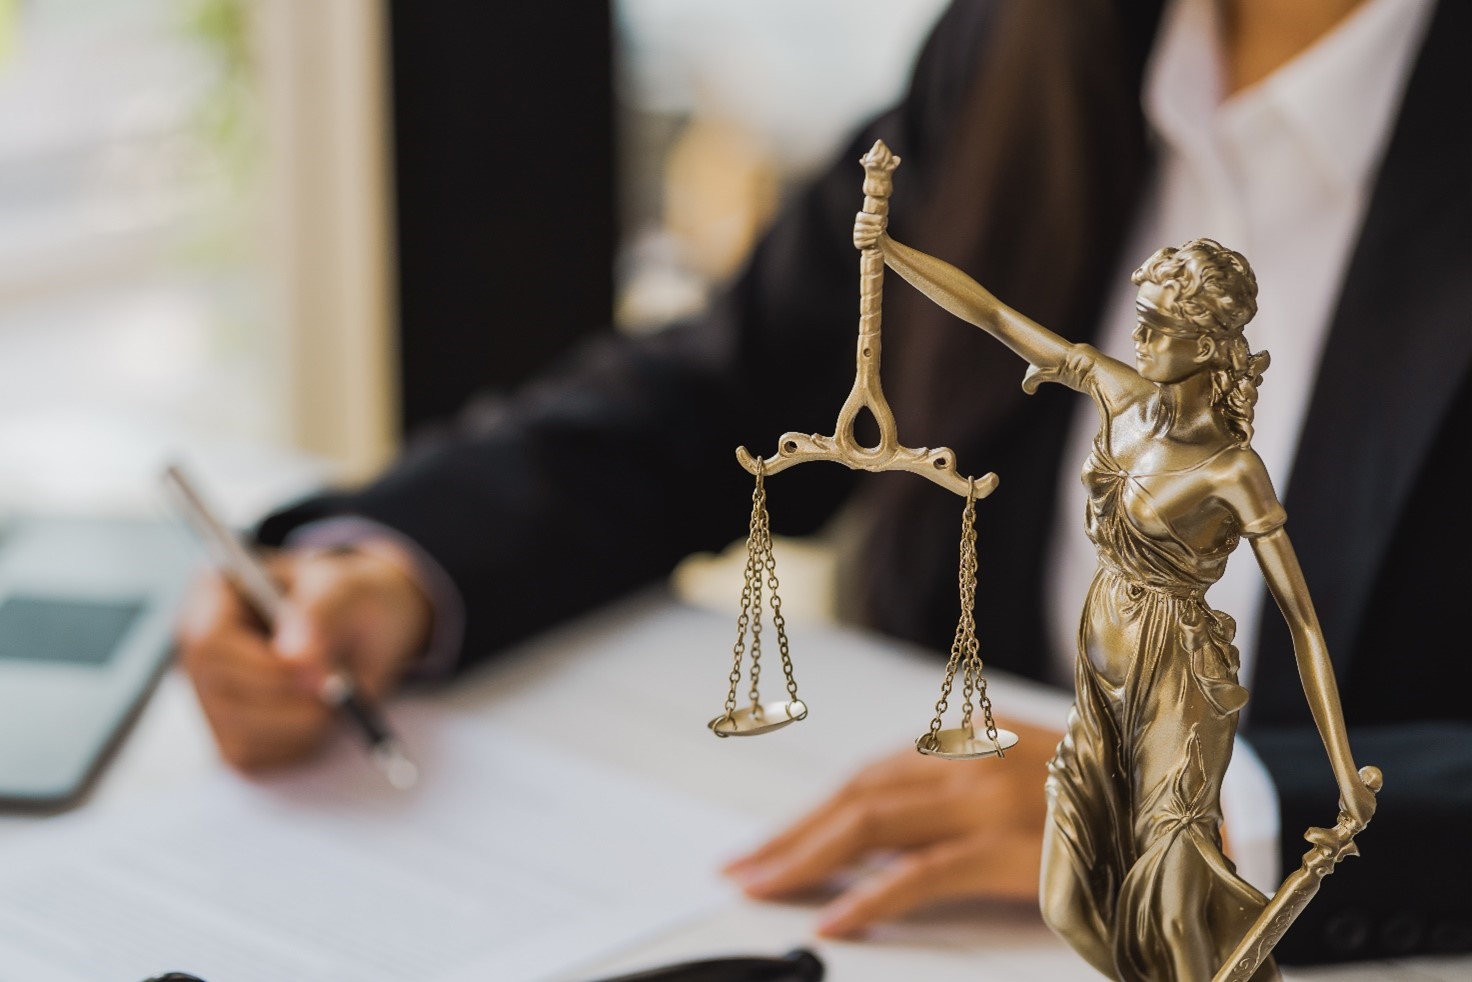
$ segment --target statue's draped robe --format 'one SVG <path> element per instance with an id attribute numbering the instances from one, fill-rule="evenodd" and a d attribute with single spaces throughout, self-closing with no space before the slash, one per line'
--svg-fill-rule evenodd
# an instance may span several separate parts
<path id="1" fill-rule="evenodd" d="M 1150 487 L 1185 475 L 1185 471 L 1128 474 L 1110 452 L 1108 415 L 1082 475 L 1088 491 L 1086 528 L 1101 563 L 1088 592 L 1080 624 L 1075 703 L 1066 735 L 1048 769 L 1048 857 L 1071 865 L 1071 877 L 1044 870 L 1045 890 L 1066 882 L 1067 896 L 1044 896 L 1044 905 L 1072 905 L 1074 931 L 1092 932 L 1094 949 L 1109 953 L 1118 979 L 1198 982 L 1214 975 L 1266 903 L 1264 895 L 1240 878 L 1221 850 L 1219 795 L 1246 691 L 1237 682 L 1238 659 L 1232 618 L 1208 607 L 1204 591 L 1220 577 L 1239 540 L 1239 530 L 1227 529 L 1209 548 L 1193 547 L 1178 536 L 1152 496 Z M 1128 664 L 1119 685 L 1099 671 L 1092 651 L 1100 664 Z M 1255 979 L 1278 977 L 1269 960 Z M 1186 471 L 1210 464 L 1211 456 Z"/>

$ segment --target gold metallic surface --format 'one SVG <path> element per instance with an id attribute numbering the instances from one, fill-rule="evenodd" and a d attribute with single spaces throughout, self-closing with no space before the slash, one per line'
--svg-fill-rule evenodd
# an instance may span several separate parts
<path id="1" fill-rule="evenodd" d="M 886 213 L 868 200 L 855 220 L 854 243 L 866 257 L 872 252 L 947 311 L 993 335 L 1027 362 L 1024 389 L 1055 381 L 1090 397 L 1098 407 L 1101 427 L 1080 476 L 1089 494 L 1084 528 L 1100 560 L 1081 615 L 1075 701 L 1066 734 L 1049 766 L 1041 905 L 1051 927 L 1103 975 L 1120 981 L 1278 978 L 1269 951 L 1339 859 L 1356 853 L 1351 839 L 1373 816 L 1380 772 L 1354 765 L 1326 645 L 1270 477 L 1251 444 L 1253 403 L 1269 359 L 1250 350 L 1241 331 L 1256 311 L 1256 282 L 1244 258 L 1206 238 L 1155 253 L 1132 277 L 1140 289 L 1133 365 L 1067 340 L 1003 304 L 964 272 L 885 235 Z M 1303 687 L 1339 787 L 1341 816 L 1333 830 L 1309 830 L 1313 849 L 1270 901 L 1240 878 L 1221 850 L 1220 790 L 1247 691 L 1239 683 L 1234 620 L 1209 606 L 1204 596 L 1245 538 L 1290 629 Z M 879 143 L 868 157 L 888 155 Z"/>
<path id="2" fill-rule="evenodd" d="M 978 735 L 973 727 L 957 727 L 924 733 L 915 742 L 917 752 L 950 760 L 962 760 L 977 759 L 994 756 L 1001 757 L 1019 742 L 1018 735 L 1008 730 L 994 727 Z"/>
<path id="3" fill-rule="evenodd" d="M 899 443 L 894 417 L 880 386 L 881 314 L 884 260 L 878 248 L 867 248 L 860 256 L 860 306 L 856 377 L 831 436 L 787 432 L 780 438 L 778 453 L 767 459 L 752 456 L 743 446 L 736 450 L 737 461 L 756 478 L 746 570 L 724 714 L 708 724 L 717 736 L 752 735 L 771 731 L 806 717 L 808 707 L 798 699 L 778 597 L 764 482 L 765 476 L 806 461 L 826 460 L 869 471 L 903 470 L 918 474 L 965 497 L 960 566 L 961 614 L 936 713 L 928 732 L 916 742 L 920 752 L 957 759 L 997 756 L 1017 741 L 1005 742 L 995 728 L 976 640 L 973 613 L 976 579 L 974 512 L 976 500 L 989 495 L 998 483 L 994 473 L 971 479 L 958 474 L 954 453 L 948 448 L 907 448 Z M 759 696 L 762 590 L 762 570 L 766 571 L 790 702 L 762 705 Z M 893 173 L 901 161 L 879 140 L 860 161 L 865 170 L 864 208 L 873 215 L 887 216 Z M 963 672 L 963 737 L 939 736 L 957 670 Z M 880 428 L 879 442 L 870 448 L 859 444 L 854 432 L 854 421 L 867 408 Z M 973 700 L 983 713 L 989 752 L 980 754 L 964 741 L 976 739 L 972 724 Z M 738 711 L 736 702 L 750 632 L 750 707 Z"/>
<path id="4" fill-rule="evenodd" d="M 1324 877 L 1332 873 L 1337 863 L 1347 856 L 1358 855 L 1358 849 L 1352 839 L 1365 826 L 1342 810 L 1336 824 L 1332 829 L 1310 828 L 1304 836 L 1312 848 L 1304 855 L 1301 867 L 1284 881 L 1252 927 L 1238 944 L 1222 969 L 1214 978 L 1214 982 L 1246 982 L 1318 890 Z M 1378 793 L 1384 780 L 1378 768 L 1368 766 L 1360 769 L 1360 779 L 1370 791 Z"/>
<path id="5" fill-rule="evenodd" d="M 970 494 L 963 510 L 958 579 L 960 614 L 940 693 L 928 731 L 916 740 L 916 748 L 920 753 L 948 759 L 973 759 L 993 755 L 1003 758 L 1005 750 L 1016 744 L 1018 738 L 1009 732 L 1010 741 L 1003 739 L 995 724 L 980 657 L 974 617 L 978 564 L 976 550 L 975 514 L 975 494 Z M 958 669 L 963 675 L 962 721 L 958 729 L 942 729 Z M 973 723 L 973 699 L 982 711 L 984 722 L 985 750 L 980 750 Z"/>
<path id="6" fill-rule="evenodd" d="M 707 725 L 719 737 L 756 735 L 772 731 L 806 718 L 808 710 L 806 704 L 799 700 L 756 703 L 715 718 Z"/>
<path id="7" fill-rule="evenodd" d="M 756 468 L 741 603 L 728 690 L 723 714 L 710 722 L 709 728 L 719 737 L 765 733 L 807 717 L 807 706 L 799 699 L 779 594 L 764 481 L 765 466 L 759 461 Z M 764 578 L 783 668 L 785 685 L 789 698 L 786 702 L 762 703 L 759 690 L 761 664 Z M 743 661 L 749 647 L 751 662 L 749 673 L 749 707 L 738 710 L 737 692 L 741 681 Z"/>

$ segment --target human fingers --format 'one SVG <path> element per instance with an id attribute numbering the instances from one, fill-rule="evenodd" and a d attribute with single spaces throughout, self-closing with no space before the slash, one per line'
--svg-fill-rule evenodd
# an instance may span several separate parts
<path id="1" fill-rule="evenodd" d="M 271 643 L 279 655 L 291 666 L 304 690 L 318 692 L 329 673 L 346 666 L 369 698 L 379 698 L 389 689 L 427 632 L 429 615 L 427 601 L 402 568 L 375 552 L 354 550 L 307 554 L 295 565 L 291 591 Z"/>
<path id="2" fill-rule="evenodd" d="M 231 766 L 244 771 L 258 771 L 301 761 L 317 749 L 332 727 L 331 711 L 319 700 L 299 693 L 293 693 L 285 697 L 270 701 L 229 699 L 219 700 L 207 709 L 206 713 L 222 756 Z"/>
<path id="3" fill-rule="evenodd" d="M 212 571 L 205 571 L 191 581 L 174 624 L 175 639 L 181 650 L 191 645 L 206 643 L 221 632 L 248 631 L 259 634 L 263 631 L 260 621 L 223 577 Z"/>
<path id="4" fill-rule="evenodd" d="M 731 874 L 749 896 L 761 898 L 777 897 L 821 884 L 860 858 L 878 850 L 910 848 L 965 833 L 974 817 L 955 806 L 955 796 L 941 785 L 898 797 L 879 791 L 843 800 L 808 826 L 807 833 L 791 840 L 756 863 L 744 864 Z"/>
<path id="5" fill-rule="evenodd" d="M 328 730 L 330 718 L 319 697 L 321 683 L 341 655 L 353 665 L 366 696 L 375 697 L 386 688 L 390 671 L 380 666 L 389 659 L 381 653 L 410 635 L 393 623 L 405 606 L 402 596 L 415 596 L 395 569 L 368 556 L 288 550 L 268 558 L 268 568 L 287 598 L 270 639 L 261 621 L 225 581 L 211 574 L 195 584 L 178 626 L 181 662 L 195 687 L 202 708 L 225 758 L 236 766 L 249 770 L 302 758 L 314 749 Z"/>
<path id="6" fill-rule="evenodd" d="M 865 765 L 826 799 L 751 851 L 730 861 L 722 870 L 729 874 L 739 872 L 742 868 L 759 864 L 791 848 L 793 844 L 812 835 L 816 828 L 829 821 L 832 815 L 847 803 L 870 793 L 900 794 L 913 785 L 942 781 L 946 779 L 945 762 L 918 754 L 912 749 L 906 749 Z"/>
<path id="7" fill-rule="evenodd" d="M 175 627 L 179 663 L 204 700 L 220 696 L 270 698 L 289 682 L 289 677 L 268 647 L 263 626 L 228 583 L 211 572 L 192 582 Z"/>
<path id="8" fill-rule="evenodd" d="M 299 692 L 317 693 L 335 666 L 341 644 L 338 636 L 345 631 L 345 614 L 351 602 L 351 586 L 342 581 L 331 564 L 322 562 L 307 563 L 302 557 L 296 557 L 287 591 L 270 639 L 270 648 L 290 673 Z"/>
<path id="9" fill-rule="evenodd" d="M 941 842 L 903 855 L 881 869 L 865 877 L 825 907 L 817 924 L 817 934 L 828 937 L 846 937 L 858 934 L 877 923 L 897 918 L 939 901 L 975 896 L 1036 902 L 1039 886 L 1042 828 L 1031 829 L 1008 827 L 992 829 Z"/>
<path id="10" fill-rule="evenodd" d="M 420 580 L 415 561 L 395 542 L 371 540 L 361 544 L 352 554 L 351 560 L 357 573 L 367 584 L 359 594 L 360 603 L 366 608 L 357 620 L 359 634 L 347 656 L 359 684 L 370 699 L 381 699 L 394 687 L 414 657 L 426 650 L 434 616 L 428 590 Z"/>
<path id="11" fill-rule="evenodd" d="M 204 644 L 192 646 L 185 662 L 201 708 L 223 757 L 236 768 L 251 770 L 306 757 L 326 733 L 329 721 L 319 699 L 301 692 L 289 670 L 257 633 L 225 632 Z"/>
<path id="12" fill-rule="evenodd" d="M 282 662 L 262 636 L 240 632 L 221 632 L 202 643 L 189 645 L 183 656 L 183 665 L 202 699 L 222 698 L 244 702 L 267 702 L 301 694 L 289 666 Z"/>
<path id="13" fill-rule="evenodd" d="M 1022 741 L 1002 759 L 958 763 L 916 753 L 910 748 L 866 766 L 828 799 L 751 852 L 728 863 L 723 871 L 739 882 L 764 880 L 774 867 L 784 867 L 834 834 L 827 826 L 841 819 L 850 808 L 880 812 L 887 802 L 908 801 L 932 802 L 958 823 L 973 831 L 1004 824 L 1040 827 L 1046 807 L 1043 789 L 1047 762 L 1062 735 L 1049 729 L 1003 720 L 998 723 L 1017 732 Z M 886 846 L 904 846 L 906 840 L 891 835 Z M 848 821 L 869 821 L 875 816 L 864 814 Z"/>
<path id="14" fill-rule="evenodd" d="M 737 874 L 744 868 L 760 864 L 791 849 L 797 843 L 808 838 L 845 804 L 856 800 L 913 794 L 925 786 L 953 785 L 965 788 L 974 794 L 998 793 L 992 787 L 1007 776 L 985 767 L 967 772 L 966 766 L 920 754 L 912 748 L 906 748 L 864 766 L 827 799 L 778 833 L 749 852 L 730 861 L 722 870 L 728 874 Z"/>

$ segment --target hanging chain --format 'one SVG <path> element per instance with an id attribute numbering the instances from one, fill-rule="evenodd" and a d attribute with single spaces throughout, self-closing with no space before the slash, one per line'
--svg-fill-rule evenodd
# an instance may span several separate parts
<path id="1" fill-rule="evenodd" d="M 958 671 L 962 674 L 963 713 L 961 727 L 973 735 L 973 713 L 975 708 L 981 708 L 988 737 L 995 743 L 997 734 L 979 652 L 974 613 L 978 566 L 976 546 L 975 515 L 975 491 L 973 483 L 963 509 L 958 578 L 960 612 L 941 691 L 926 740 L 931 749 L 939 745 L 939 735 Z"/>
<path id="2" fill-rule="evenodd" d="M 942 717 L 948 709 L 948 700 L 951 693 L 958 661 L 954 644 L 951 656 L 948 662 L 940 696 L 935 705 L 935 715 L 931 721 L 927 738 L 927 746 L 933 748 L 939 745 L 939 739 L 938 735 L 942 725 Z"/>
<path id="3" fill-rule="evenodd" d="M 968 495 L 963 513 L 958 584 L 961 612 L 952 644 L 940 695 L 935 705 L 935 714 L 930 724 L 927 742 L 931 747 L 937 747 L 944 714 L 948 711 L 950 698 L 958 668 L 963 673 L 966 718 L 969 722 L 973 685 L 971 674 L 971 656 L 975 642 L 974 620 L 971 609 L 974 602 L 976 569 L 974 520 L 975 512 L 974 488 Z"/>
<path id="4" fill-rule="evenodd" d="M 995 746 L 999 741 L 979 651 L 979 643 L 976 635 L 974 611 L 978 567 L 975 525 L 974 485 L 964 510 L 961 555 L 961 597 L 962 609 L 961 626 L 965 632 L 966 676 L 966 700 L 962 726 L 974 735 L 972 727 L 972 692 L 981 710 L 987 735 Z M 997 756 L 1004 756 L 998 745 Z"/>
<path id="5" fill-rule="evenodd" d="M 998 730 L 993 717 L 992 704 L 987 691 L 987 684 L 985 679 L 981 674 L 981 662 L 978 656 L 975 663 L 978 682 L 978 693 L 979 705 L 982 711 L 985 728 L 988 737 L 997 747 L 997 754 L 1000 758 L 1005 756 L 998 741 Z"/>
<path id="6" fill-rule="evenodd" d="M 776 570 L 770 527 L 770 520 L 763 503 L 761 518 L 764 546 L 764 564 L 770 598 L 773 625 L 776 631 L 779 651 L 782 662 L 786 688 L 790 701 L 798 701 L 797 685 L 794 674 L 785 627 L 785 619 L 782 613 L 782 605 L 778 590 L 779 585 Z"/>
<path id="7" fill-rule="evenodd" d="M 757 698 L 756 683 L 759 672 L 755 660 L 759 653 L 761 571 L 765 563 L 761 562 L 763 526 L 766 513 L 763 468 L 759 461 L 747 544 L 747 559 L 744 571 L 744 581 L 741 597 L 741 611 L 738 618 L 736 640 L 733 646 L 733 663 L 728 679 L 730 686 L 724 706 L 723 720 L 731 720 L 737 705 L 737 693 L 741 678 L 741 668 L 746 649 L 746 638 L 749 626 L 755 622 L 753 636 L 753 686 L 750 694 L 754 702 Z"/>
<path id="8" fill-rule="evenodd" d="M 760 719 L 762 715 L 759 688 L 761 670 L 763 589 L 762 574 L 765 566 L 764 557 L 769 549 L 764 522 L 766 516 L 764 487 L 759 476 L 755 497 L 757 501 L 753 510 L 751 535 L 755 545 L 748 550 L 748 579 L 751 597 L 750 688 L 748 694 L 754 718 Z"/>

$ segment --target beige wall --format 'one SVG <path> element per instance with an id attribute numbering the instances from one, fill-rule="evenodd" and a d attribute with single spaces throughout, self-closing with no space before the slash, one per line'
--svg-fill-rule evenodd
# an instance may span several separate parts
<path id="1" fill-rule="evenodd" d="M 336 464 L 346 479 L 365 477 L 381 466 L 394 452 L 397 415 L 394 336 L 386 13 L 380 3 L 363 0 L 257 0 L 254 7 L 270 160 L 267 177 L 271 210 L 266 259 L 279 296 L 278 349 L 285 375 L 291 443 Z"/>

